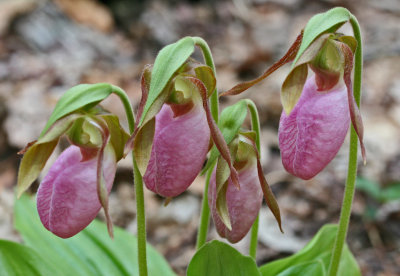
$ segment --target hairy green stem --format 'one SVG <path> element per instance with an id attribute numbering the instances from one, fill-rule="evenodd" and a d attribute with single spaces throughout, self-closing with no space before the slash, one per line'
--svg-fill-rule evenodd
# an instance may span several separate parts
<path id="1" fill-rule="evenodd" d="M 201 216 L 200 223 L 197 237 L 196 248 L 198 249 L 205 244 L 207 237 L 208 230 L 210 217 L 210 212 L 208 204 L 208 188 L 210 179 L 214 166 L 211 166 L 207 173 L 206 181 L 203 194 Z M 205 62 L 213 71 L 213 72 L 216 77 L 216 71 L 210 48 L 209 47 L 205 40 L 199 37 L 193 37 L 194 42 L 202 51 Z M 212 94 L 210 98 L 210 107 L 212 116 L 216 123 L 218 123 L 219 110 L 218 103 L 218 96 L 217 89 L 215 89 Z"/>
<path id="2" fill-rule="evenodd" d="M 146 244 L 146 231 L 145 212 L 144 199 L 143 188 L 143 184 L 142 177 L 138 168 L 135 160 L 132 153 L 134 181 L 136 201 L 137 231 L 138 251 L 139 276 L 148 276 L 147 267 Z M 135 125 L 135 121 L 132 107 L 130 103 L 129 99 L 126 94 L 120 87 L 112 86 L 114 92 L 120 99 L 123 104 L 126 114 L 128 122 L 130 133 L 133 133 Z"/>
<path id="3" fill-rule="evenodd" d="M 351 213 L 352 203 L 355 190 L 355 184 L 357 172 L 357 163 L 358 141 L 356 132 L 353 126 L 351 126 L 348 172 L 347 177 L 339 224 L 338 230 L 328 272 L 328 276 L 336 276 L 337 274 L 343 249 L 347 234 Z M 358 44 L 355 54 L 354 79 L 353 92 L 358 106 L 360 107 L 361 92 L 362 58 L 362 43 L 360 29 L 357 19 L 351 14 L 350 22 L 353 28 L 355 38 Z"/>
<path id="4" fill-rule="evenodd" d="M 200 224 L 198 231 L 196 249 L 199 250 L 201 246 L 205 244 L 207 236 L 209 224 L 210 214 L 210 210 L 208 204 L 208 189 L 210 180 L 212 173 L 213 170 L 215 166 L 215 161 L 214 163 L 207 172 L 206 175 L 205 187 L 203 196 L 201 213 Z"/>
<path id="5" fill-rule="evenodd" d="M 247 106 L 249 110 L 251 115 L 252 129 L 255 131 L 256 135 L 256 142 L 255 140 L 257 150 L 260 155 L 260 125 L 258 113 L 257 109 L 253 101 L 246 99 Z M 252 258 L 256 259 L 256 258 L 258 239 L 259 219 L 259 215 L 257 215 L 257 217 L 252 226 L 251 230 L 251 234 L 249 250 L 249 254 Z"/>

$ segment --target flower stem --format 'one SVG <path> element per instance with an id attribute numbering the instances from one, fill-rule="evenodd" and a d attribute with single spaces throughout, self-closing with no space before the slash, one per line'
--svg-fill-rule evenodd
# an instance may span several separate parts
<path id="1" fill-rule="evenodd" d="M 146 245 L 146 233 L 145 212 L 144 199 L 143 188 L 143 184 L 142 177 L 139 171 L 135 160 L 132 153 L 133 164 L 134 170 L 133 169 L 136 201 L 137 223 L 138 254 L 139 274 L 141 276 L 147 276 L 147 268 Z M 130 133 L 133 133 L 135 125 L 135 121 L 132 107 L 128 98 L 125 92 L 121 88 L 114 86 L 112 86 L 114 92 L 120 99 L 123 104 L 126 114 L 128 122 Z"/>
<path id="2" fill-rule="evenodd" d="M 208 188 L 211 175 L 214 168 L 213 164 L 207 172 L 205 185 L 203 194 L 201 216 L 196 245 L 197 250 L 206 243 L 207 236 L 210 216 L 210 212 L 208 204 Z M 194 42 L 202 51 L 205 62 L 213 71 L 213 72 L 216 77 L 216 71 L 210 48 L 209 47 L 205 40 L 199 37 L 193 37 Z M 215 89 L 212 94 L 210 98 L 210 107 L 212 116 L 216 123 L 218 123 L 219 108 L 218 105 L 218 96 L 217 89 Z"/>
<path id="3" fill-rule="evenodd" d="M 205 186 L 202 203 L 202 208 L 201 213 L 200 224 L 198 232 L 197 239 L 196 249 L 198 250 L 205 244 L 209 225 L 210 211 L 208 204 L 208 188 L 213 169 L 214 169 L 215 163 L 214 161 L 214 163 L 207 172 L 206 177 Z"/>
<path id="4" fill-rule="evenodd" d="M 193 39 L 195 43 L 202 51 L 203 55 L 206 65 L 210 67 L 212 70 L 216 78 L 216 71 L 210 48 L 209 47 L 205 40 L 199 37 L 193 37 Z M 218 105 L 218 96 L 217 89 L 215 89 L 212 94 L 210 98 L 210 107 L 213 118 L 214 119 L 217 124 L 218 122 L 218 112 L 219 114 Z"/>
<path id="5" fill-rule="evenodd" d="M 256 135 L 256 142 L 255 140 L 257 150 L 260 155 L 260 126 L 258 112 L 256 107 L 253 101 L 246 99 L 247 106 L 249 110 L 251 115 L 252 129 L 255 131 Z M 256 259 L 257 248 L 258 240 L 259 216 L 259 215 L 257 215 L 257 217 L 252 226 L 251 230 L 251 234 L 249 250 L 249 254 L 252 258 Z"/>
<path id="6" fill-rule="evenodd" d="M 351 214 L 352 203 L 355 190 L 355 184 L 357 172 L 357 163 L 358 141 L 356 132 L 353 126 L 351 126 L 348 172 L 347 177 L 339 224 L 338 230 L 328 272 L 328 276 L 336 276 L 338 271 L 342 252 L 346 238 Z M 351 14 L 350 22 L 353 28 L 354 34 L 358 44 L 355 54 L 354 80 L 353 91 L 357 105 L 360 107 L 361 91 L 362 60 L 362 45 L 360 28 L 356 18 Z"/>

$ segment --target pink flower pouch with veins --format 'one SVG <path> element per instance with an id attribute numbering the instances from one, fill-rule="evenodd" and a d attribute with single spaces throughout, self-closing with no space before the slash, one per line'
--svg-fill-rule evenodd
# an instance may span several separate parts
<path id="1" fill-rule="evenodd" d="M 288 117 L 283 110 L 281 117 L 279 128 L 279 143 L 282 159 L 282 163 L 287 171 L 296 176 L 306 180 L 312 178 L 322 170 L 335 156 L 343 143 L 349 128 L 350 118 L 346 86 L 340 83 L 329 91 L 318 91 L 315 81 L 315 77 L 311 76 L 305 83 L 300 99 Z"/>

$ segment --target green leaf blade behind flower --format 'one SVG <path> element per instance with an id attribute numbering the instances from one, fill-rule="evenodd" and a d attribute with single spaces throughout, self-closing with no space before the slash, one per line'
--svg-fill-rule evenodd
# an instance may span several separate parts
<path id="1" fill-rule="evenodd" d="M 313 262 L 318 262 L 322 263 L 324 267 L 324 271 L 328 271 L 331 255 L 335 240 L 338 227 L 337 225 L 328 224 L 323 226 L 306 246 L 294 255 L 268 263 L 260 267 L 261 274 L 264 276 L 269 276 L 298 275 L 296 274 L 287 273 L 295 269 L 301 269 L 310 265 L 313 267 L 314 271 L 320 271 Z M 339 268 L 338 275 L 343 276 L 360 276 L 361 273 L 357 263 L 346 244 L 343 251 Z M 321 274 L 309 274 L 317 276 Z"/>
<path id="2" fill-rule="evenodd" d="M 56 121 L 65 116 L 88 105 L 94 105 L 98 103 L 108 97 L 112 92 L 112 85 L 105 83 L 101 83 L 97 84 L 81 84 L 73 87 L 63 94 L 59 101 L 57 102 L 56 106 L 51 115 L 40 135 L 41 138 L 47 131 Z"/>
<path id="3" fill-rule="evenodd" d="M 195 44 L 191 37 L 185 37 L 176 42 L 165 47 L 158 54 L 152 69 L 150 87 L 146 103 L 144 107 L 142 115 L 140 119 L 139 125 L 146 122 L 144 122 L 147 113 L 153 104 L 153 103 L 163 91 L 166 86 L 168 82 L 175 73 L 184 63 L 191 55 L 194 51 Z"/>
<path id="4" fill-rule="evenodd" d="M 328 12 L 318 14 L 312 17 L 308 22 L 304 30 L 303 38 L 298 52 L 294 60 L 293 64 L 295 64 L 300 57 L 316 38 L 322 34 L 328 32 L 332 32 L 336 31 L 339 27 L 345 23 L 350 20 L 351 13 L 346 9 L 342 7 L 337 7 L 326 11 Z"/>
<path id="5" fill-rule="evenodd" d="M 219 241 L 214 240 L 204 245 L 196 252 L 189 265 L 187 271 L 187 276 L 239 276 L 260 276 L 260 273 L 253 258 L 243 255 L 235 249 L 227 244 Z"/>
<path id="6" fill-rule="evenodd" d="M 75 236 L 67 239 L 61 239 L 45 229 L 41 223 L 34 203 L 28 196 L 24 196 L 15 202 L 15 227 L 20 233 L 25 244 L 33 249 L 44 259 L 56 267 L 58 273 L 46 274 L 40 275 L 53 275 L 68 276 L 72 275 L 87 276 L 123 276 L 138 275 L 137 248 L 137 239 L 132 235 L 121 228 L 115 227 L 114 232 L 114 240 L 108 236 L 106 224 L 95 220 L 86 228 L 81 232 Z M 150 276 L 164 275 L 169 276 L 175 275 L 163 257 L 153 248 L 147 244 L 147 257 Z"/>
<path id="7" fill-rule="evenodd" d="M 43 258 L 34 250 L 26 246 L 13 242 L 4 240 L 0 240 L 0 275 L 16 276 L 20 275 L 29 276 L 56 275 L 60 275 L 57 273 L 57 269 L 54 265 Z"/>

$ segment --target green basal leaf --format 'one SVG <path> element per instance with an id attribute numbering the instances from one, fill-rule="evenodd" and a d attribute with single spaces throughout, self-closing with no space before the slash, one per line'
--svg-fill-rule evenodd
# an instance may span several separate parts
<path id="1" fill-rule="evenodd" d="M 247 113 L 247 105 L 246 100 L 241 100 L 233 105 L 225 108 L 222 112 L 219 119 L 218 126 L 222 133 L 227 144 L 231 142 L 239 131 L 246 117 Z M 218 150 L 214 145 L 211 151 L 210 156 L 206 165 L 201 173 L 204 174 L 210 167 L 220 154 Z"/>
<path id="2" fill-rule="evenodd" d="M 243 255 L 235 249 L 227 244 L 219 241 L 215 240 L 207 243 L 198 250 L 192 259 L 187 270 L 187 276 L 260 276 L 260 273 L 253 258 Z"/>
<path id="3" fill-rule="evenodd" d="M 337 7 L 326 11 L 328 12 L 318 14 L 312 17 L 308 22 L 304 30 L 303 38 L 299 50 L 293 63 L 294 66 L 297 61 L 304 52 L 311 44 L 317 37 L 324 33 L 329 32 L 334 32 L 341 26 L 348 21 L 349 21 L 351 14 L 348 10 L 342 7 Z"/>
<path id="4" fill-rule="evenodd" d="M 293 266 L 279 274 L 276 276 L 291 276 L 297 275 L 318 276 L 323 276 L 327 275 L 327 273 L 324 266 L 322 262 L 317 260 L 318 261 L 314 261 L 302 263 L 298 265 Z"/>
<path id="5" fill-rule="evenodd" d="M 399 200 L 400 198 L 400 183 L 394 183 L 387 187 L 383 189 L 382 189 L 380 197 L 383 202 L 386 202 L 394 200 Z"/>
<path id="6" fill-rule="evenodd" d="M 158 54 L 153 67 L 151 75 L 151 79 L 150 88 L 147 99 L 139 124 L 145 123 L 144 119 L 147 117 L 146 115 L 154 102 L 164 90 L 166 86 L 169 81 L 177 71 L 185 62 L 190 56 L 193 53 L 195 45 L 193 39 L 190 37 L 185 37 L 176 42 L 165 47 Z"/>
<path id="7" fill-rule="evenodd" d="M 56 266 L 41 256 L 34 250 L 26 246 L 13 242 L 4 240 L 0 240 L 0 275 L 15 276 L 23 275 L 28 276 L 60 275 L 57 270 Z"/>
<path id="8" fill-rule="evenodd" d="M 324 270 L 328 271 L 332 251 L 338 227 L 335 225 L 328 224 L 323 226 L 308 244 L 301 250 L 292 256 L 269 263 L 265 264 L 259 268 L 263 276 L 302 275 L 304 274 L 294 274 L 289 272 L 305 268 L 310 265 L 316 271 L 320 271 L 317 264 L 312 265 L 312 263 L 318 262 L 323 264 Z M 361 275 L 358 265 L 346 244 L 343 249 L 343 252 L 337 275 L 344 276 L 357 276 Z M 312 275 L 325 275 L 323 274 L 309 274 Z"/>
<path id="9" fill-rule="evenodd" d="M 38 275 L 51 275 L 68 276 L 73 275 L 86 276 L 107 276 L 111 275 L 116 276 L 122 275 L 127 276 L 134 275 L 138 275 L 137 250 L 137 239 L 129 233 L 122 229 L 115 227 L 113 240 L 108 236 L 105 224 L 95 220 L 85 229 L 74 237 L 67 239 L 62 239 L 54 235 L 43 227 L 38 216 L 34 202 L 27 196 L 24 196 L 15 202 L 15 227 L 20 233 L 25 244 L 33 249 L 45 260 L 57 268 L 57 273 L 43 274 Z M 155 276 L 164 275 L 168 276 L 175 275 L 163 257 L 152 247 L 148 244 L 147 249 L 147 255 L 149 275 Z"/>
<path id="10" fill-rule="evenodd" d="M 21 161 L 18 173 L 17 188 L 17 196 L 20 197 L 24 191 L 26 191 L 30 186 L 37 178 L 44 167 L 48 159 L 54 150 L 58 142 L 58 139 L 45 143 L 37 143 L 31 146 L 25 153 Z"/>
<path id="11" fill-rule="evenodd" d="M 41 137 L 45 134 L 50 127 L 58 120 L 66 115 L 85 107 L 95 105 L 109 96 L 112 92 L 112 85 L 105 83 L 101 83 L 97 84 L 81 84 L 73 87 L 66 92 L 65 92 L 57 103 L 54 110 L 49 119 L 40 136 Z"/>
<path id="12" fill-rule="evenodd" d="M 400 182 L 393 183 L 385 188 L 381 188 L 379 184 L 379 183 L 376 182 L 365 178 L 359 177 L 358 177 L 356 181 L 356 188 L 364 192 L 376 200 L 382 202 L 386 202 L 394 200 L 399 200 L 400 198 Z"/>
<path id="13" fill-rule="evenodd" d="M 380 184 L 376 182 L 365 178 L 359 177 L 357 177 L 356 182 L 356 188 L 364 192 L 376 200 L 380 200 L 381 194 L 381 190 L 379 185 Z"/>

